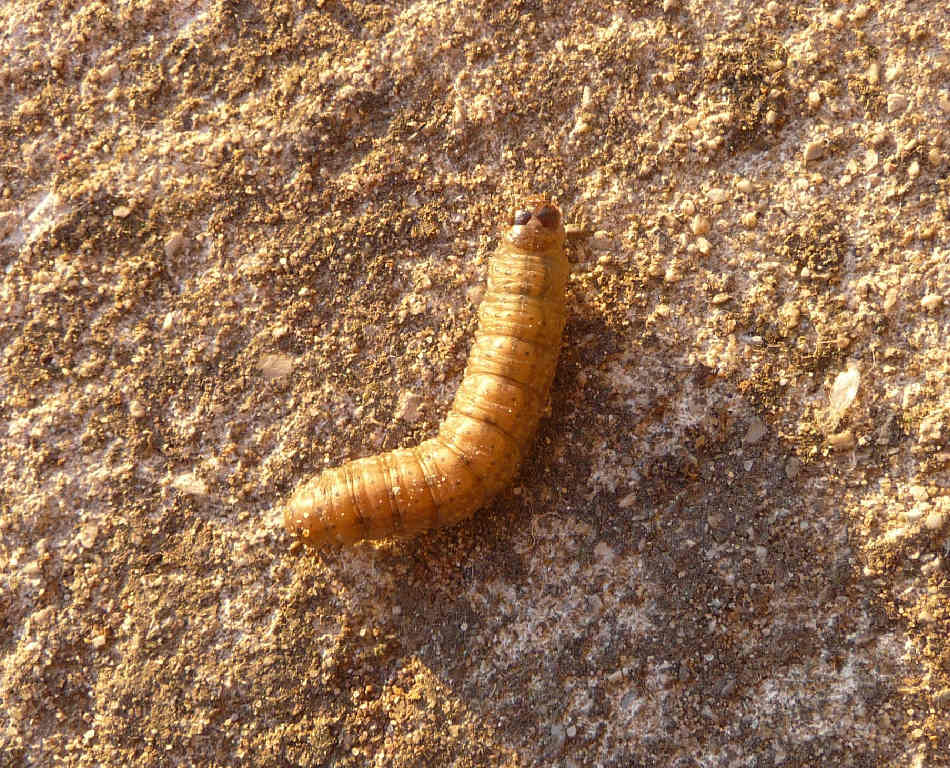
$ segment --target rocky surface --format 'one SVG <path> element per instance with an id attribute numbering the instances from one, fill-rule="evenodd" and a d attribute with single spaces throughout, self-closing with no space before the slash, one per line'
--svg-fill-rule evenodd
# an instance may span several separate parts
<path id="1" fill-rule="evenodd" d="M 707 2 L 294 2 L 290 0 L 6 0 L 0 13 L 0 765 L 923 766 L 950 766 L 950 18 L 944 2 Z M 470 522 L 414 540 L 319 554 L 304 552 L 281 530 L 279 503 L 297 483 L 326 466 L 432 435 L 462 375 L 486 261 L 511 200 L 529 189 L 554 195 L 573 224 L 570 320 L 549 413 L 517 484 Z"/>

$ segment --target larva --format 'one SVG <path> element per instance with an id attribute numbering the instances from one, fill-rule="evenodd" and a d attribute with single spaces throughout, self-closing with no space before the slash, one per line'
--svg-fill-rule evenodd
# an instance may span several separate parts
<path id="1" fill-rule="evenodd" d="M 284 526 L 309 545 L 322 546 L 389 537 L 407 537 L 433 527 L 449 525 L 471 515 L 512 480 L 536 430 L 555 371 L 565 319 L 565 294 L 569 268 L 564 249 L 565 232 L 559 210 L 545 198 L 529 197 L 513 214 L 489 266 L 487 288 L 478 312 L 478 327 L 462 380 L 451 407 L 436 436 L 410 447 L 352 461 L 308 480 L 294 492 L 284 508 Z"/>

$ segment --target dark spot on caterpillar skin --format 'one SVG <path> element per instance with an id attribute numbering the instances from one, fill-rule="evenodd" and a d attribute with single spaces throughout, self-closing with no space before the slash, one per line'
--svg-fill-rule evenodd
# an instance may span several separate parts
<path id="1" fill-rule="evenodd" d="M 518 210 L 514 215 L 512 219 L 511 223 L 517 225 L 524 225 L 529 222 L 532 215 L 530 211 L 522 210 Z"/>
<path id="2" fill-rule="evenodd" d="M 310 479 L 296 490 L 284 508 L 285 527 L 311 546 L 326 546 L 394 536 L 407 537 L 433 527 L 448 525 L 470 516 L 512 480 L 533 438 L 554 374 L 566 316 L 565 297 L 569 266 L 564 249 L 565 233 L 559 210 L 545 198 L 531 197 L 515 209 L 489 266 L 487 288 L 479 310 L 479 321 L 466 369 L 452 405 L 436 436 L 418 445 L 352 461 Z"/>

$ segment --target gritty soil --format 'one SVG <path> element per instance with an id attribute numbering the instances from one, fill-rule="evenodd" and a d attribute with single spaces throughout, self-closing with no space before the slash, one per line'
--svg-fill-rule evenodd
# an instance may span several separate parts
<path id="1" fill-rule="evenodd" d="M 440 0 L 0 0 L 0 768 L 16 766 L 950 766 L 950 17 L 944 0 L 786 3 Z M 414 539 L 319 553 L 306 551 L 282 530 L 280 505 L 295 486 L 323 468 L 433 435 L 464 370 L 487 262 L 511 203 L 529 190 L 553 196 L 572 225 L 568 328 L 548 413 L 516 484 L 470 521 Z"/>

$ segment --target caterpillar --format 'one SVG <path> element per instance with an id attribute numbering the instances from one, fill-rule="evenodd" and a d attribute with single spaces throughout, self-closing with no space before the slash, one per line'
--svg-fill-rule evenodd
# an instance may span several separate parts
<path id="1" fill-rule="evenodd" d="M 566 316 L 565 295 L 570 266 L 564 251 L 565 231 L 559 209 L 544 197 L 530 196 L 515 208 L 489 265 L 486 291 L 478 311 L 478 326 L 460 386 L 437 435 L 417 445 L 351 461 L 314 477 L 297 488 L 284 507 L 285 528 L 311 546 L 328 546 L 389 537 L 406 538 L 431 528 L 449 525 L 472 515 L 512 480 L 533 439 L 554 375 Z"/>

